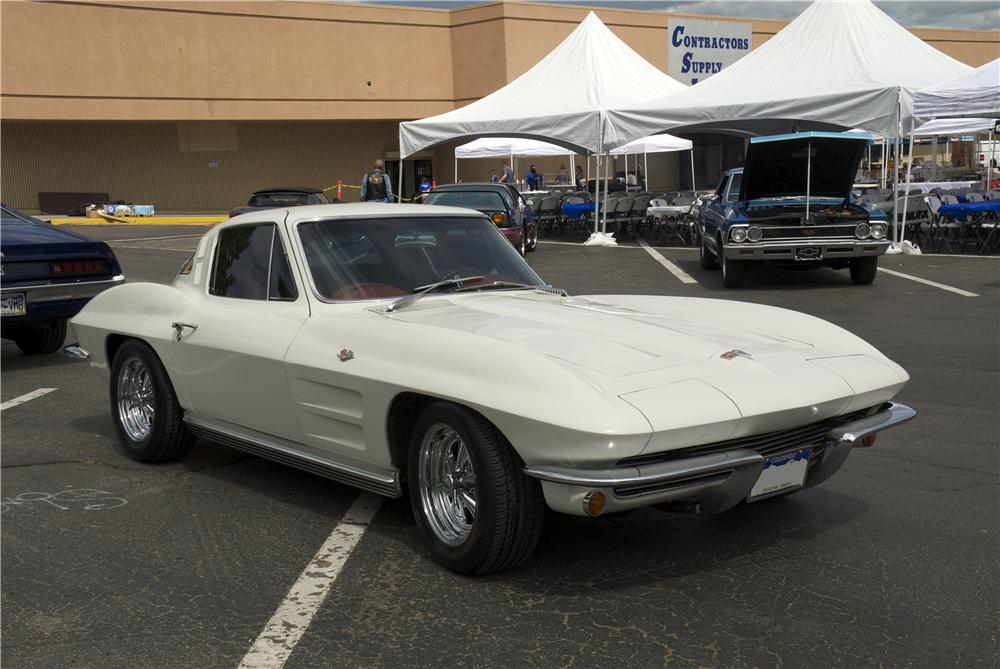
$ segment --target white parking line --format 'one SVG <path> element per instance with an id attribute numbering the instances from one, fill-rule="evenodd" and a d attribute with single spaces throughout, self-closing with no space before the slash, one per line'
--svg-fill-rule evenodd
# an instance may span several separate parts
<path id="1" fill-rule="evenodd" d="M 280 669 L 294 650 L 364 532 L 381 502 L 382 498 L 368 493 L 362 493 L 355 501 L 303 571 L 240 663 L 238 669 Z"/>
<path id="2" fill-rule="evenodd" d="M 680 280 L 683 284 L 695 284 L 698 282 L 679 267 L 667 259 L 655 249 L 649 246 L 645 241 L 640 239 L 638 244 L 643 248 L 660 264 Z"/>
<path id="3" fill-rule="evenodd" d="M 0 411 L 3 411 L 13 407 L 27 402 L 57 390 L 56 388 L 40 388 L 26 394 L 7 401 L 0 404 Z"/>
<path id="4" fill-rule="evenodd" d="M 958 294 L 967 297 L 978 297 L 979 294 L 950 286 L 918 277 L 885 268 L 879 267 L 878 270 L 885 273 L 902 278 L 911 280 L 920 283 Z"/>

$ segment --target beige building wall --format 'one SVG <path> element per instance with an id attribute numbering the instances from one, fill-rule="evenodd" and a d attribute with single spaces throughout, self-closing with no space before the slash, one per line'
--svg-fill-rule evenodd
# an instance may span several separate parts
<path id="1" fill-rule="evenodd" d="M 271 185 L 326 185 L 340 179 L 355 184 L 374 158 L 390 158 L 398 149 L 397 122 L 441 113 L 488 94 L 523 73 L 569 34 L 591 8 L 506 1 L 452 11 L 316 1 L 183 0 L 26 2 L 3 0 L 0 4 L 0 145 L 3 156 L 0 196 L 16 206 L 34 211 L 39 191 L 107 191 L 113 198 L 154 203 L 160 210 L 224 210 L 245 200 L 251 190 Z M 657 67 L 667 71 L 666 13 L 595 9 L 611 29 Z M 920 38 L 972 66 L 1000 57 L 1000 31 L 913 30 Z M 661 189 L 676 188 L 682 154 L 662 154 L 650 158 L 650 184 Z M 434 178 L 443 182 L 453 179 L 452 143 L 431 150 Z M 767 40 L 787 23 L 733 18 L 751 23 L 755 47 Z M 466 180 L 485 178 L 494 161 L 470 169 Z M 558 158 L 535 161 L 546 174 L 558 171 Z"/>

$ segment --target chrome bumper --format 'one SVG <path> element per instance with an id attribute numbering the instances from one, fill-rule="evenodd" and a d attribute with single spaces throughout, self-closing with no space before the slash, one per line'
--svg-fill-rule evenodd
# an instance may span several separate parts
<path id="1" fill-rule="evenodd" d="M 24 293 L 27 304 L 50 302 L 77 299 L 89 299 L 109 288 L 125 283 L 125 276 L 120 274 L 106 280 L 55 284 L 40 284 L 21 286 L 4 286 L 0 289 L 3 295 Z"/>
<path id="2" fill-rule="evenodd" d="M 593 469 L 553 466 L 530 466 L 525 469 L 526 474 L 541 481 L 548 506 L 557 511 L 574 515 L 587 515 L 584 510 L 584 498 L 595 491 L 601 491 L 606 499 L 606 513 L 672 502 L 680 503 L 684 509 L 702 513 L 719 513 L 746 499 L 764 467 L 766 457 L 749 449 L 737 449 L 729 451 L 646 465 Z M 915 418 L 916 412 L 905 405 L 889 402 L 875 414 L 837 426 L 827 433 L 821 454 L 809 466 L 805 488 L 829 479 L 842 465 L 853 446 L 865 446 L 864 438 Z M 792 450 L 810 445 L 802 444 Z"/>
<path id="3" fill-rule="evenodd" d="M 884 254 L 891 244 L 888 240 L 864 240 L 819 238 L 821 239 L 779 240 L 758 242 L 728 243 L 724 244 L 724 250 L 727 258 L 735 260 L 770 260 L 817 261 L 856 257 L 877 256 Z M 820 254 L 816 257 L 800 258 L 797 250 L 804 247 L 818 248 Z"/>

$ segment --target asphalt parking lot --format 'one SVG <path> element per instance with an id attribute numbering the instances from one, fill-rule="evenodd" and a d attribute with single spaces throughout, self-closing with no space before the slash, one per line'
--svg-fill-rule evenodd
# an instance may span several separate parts
<path id="1" fill-rule="evenodd" d="M 744 290 L 726 291 L 719 273 L 702 270 L 692 249 L 658 249 L 664 263 L 642 248 L 586 248 L 575 244 L 543 243 L 529 261 L 545 279 L 576 294 L 641 293 L 745 300 L 795 309 L 825 318 L 862 336 L 906 368 L 913 378 L 899 398 L 919 411 L 917 419 L 881 436 L 875 448 L 855 451 L 839 474 L 821 486 L 710 518 L 648 510 L 593 520 L 549 514 L 540 546 L 525 567 L 483 578 L 462 578 L 438 567 L 422 547 L 406 501 L 384 501 L 288 661 L 286 667 L 707 667 L 777 666 L 899 667 L 997 667 L 1000 605 L 1000 462 L 998 458 L 998 342 L 1000 338 L 1000 258 L 888 256 L 874 286 L 853 287 L 846 272 L 773 270 L 751 272 Z M 26 357 L 7 341 L 2 344 L 2 661 L 5 667 L 237 667 L 298 576 L 359 494 L 353 489 L 203 441 L 180 463 L 152 466 L 129 461 L 115 445 L 106 388 L 86 364 L 58 356 Z M 82 233 L 112 241 L 130 281 L 167 281 L 191 251 L 202 227 L 84 227 Z M 19 405 L 5 403 L 39 389 L 54 389 Z"/>

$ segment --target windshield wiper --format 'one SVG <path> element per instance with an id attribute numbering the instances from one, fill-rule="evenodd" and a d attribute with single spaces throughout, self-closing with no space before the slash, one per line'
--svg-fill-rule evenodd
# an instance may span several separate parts
<path id="1" fill-rule="evenodd" d="M 485 277 L 481 276 L 451 277 L 445 278 L 433 283 L 414 288 L 412 294 L 401 297 L 390 304 L 387 308 L 387 312 L 393 312 L 418 300 L 425 295 L 436 292 L 444 288 L 449 288 L 455 286 L 461 288 L 463 283 L 470 281 L 480 280 Z"/>
<path id="2" fill-rule="evenodd" d="M 498 280 L 490 282 L 457 288 L 455 292 L 480 291 L 485 290 L 508 289 L 526 289 L 555 294 L 565 297 L 568 296 L 567 291 L 547 285 L 543 286 L 522 283 L 502 280 Z"/>

